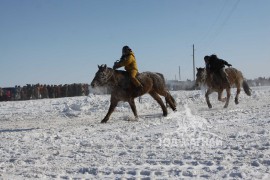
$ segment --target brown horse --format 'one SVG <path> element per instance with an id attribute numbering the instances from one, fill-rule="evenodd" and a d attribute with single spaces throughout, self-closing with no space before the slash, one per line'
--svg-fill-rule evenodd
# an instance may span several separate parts
<path id="1" fill-rule="evenodd" d="M 134 100 L 135 98 L 147 93 L 149 93 L 158 103 L 161 107 L 163 111 L 163 116 L 167 116 L 168 112 L 162 100 L 159 95 L 164 96 L 166 101 L 175 112 L 176 108 L 176 104 L 174 99 L 169 92 L 166 87 L 165 82 L 163 75 L 159 73 L 147 72 L 139 73 L 136 78 L 140 81 L 143 86 L 143 91 L 137 92 L 135 87 L 132 83 L 126 71 L 114 70 L 112 68 L 108 68 L 105 64 L 100 66 L 98 66 L 98 70 L 91 84 L 93 88 L 100 86 L 106 86 L 110 88 L 111 96 L 110 102 L 110 106 L 108 112 L 104 118 L 100 123 L 106 123 L 117 105 L 119 101 L 123 101 L 128 102 L 134 114 L 135 118 L 138 118 L 136 107 Z"/>
<path id="2" fill-rule="evenodd" d="M 223 81 L 221 76 L 219 76 L 213 73 L 214 74 L 209 74 L 206 70 L 205 68 L 197 68 L 196 81 L 196 85 L 206 85 L 208 89 L 207 90 L 205 95 L 207 104 L 209 108 L 213 108 L 209 100 L 209 95 L 213 92 L 218 92 L 218 100 L 224 102 L 226 101 L 224 108 L 227 108 L 228 106 L 231 94 L 230 90 L 232 85 L 236 85 L 237 91 L 235 99 L 235 104 L 239 103 L 238 97 L 241 90 L 241 85 L 246 93 L 249 97 L 251 94 L 251 90 L 249 87 L 242 74 L 242 72 L 234 68 L 228 68 L 225 70 L 228 76 L 228 79 L 230 83 L 230 86 Z M 225 88 L 227 93 L 227 98 L 222 98 L 222 93 Z"/>

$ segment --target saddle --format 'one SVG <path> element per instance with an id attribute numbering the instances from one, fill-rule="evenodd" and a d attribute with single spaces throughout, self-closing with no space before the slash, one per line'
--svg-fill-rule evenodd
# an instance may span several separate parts
<path id="1" fill-rule="evenodd" d="M 126 77 L 130 78 L 130 76 L 128 72 L 123 70 L 115 70 L 118 72 L 122 74 Z M 136 76 L 137 77 L 142 73 L 140 73 L 138 72 Z"/>
<path id="2" fill-rule="evenodd" d="M 127 71 L 119 70 L 115 70 L 117 71 L 123 75 L 125 77 L 120 81 L 119 81 L 118 85 L 122 87 L 124 88 L 122 89 L 130 89 L 135 88 L 134 84 L 132 83 L 131 78 L 128 72 Z M 141 83 L 140 75 L 142 74 L 138 72 L 136 76 L 136 77 Z"/>
<path id="3" fill-rule="evenodd" d="M 212 79 L 212 84 L 213 88 L 214 86 L 222 88 L 224 81 L 224 80 L 221 75 L 217 72 L 214 72 L 210 74 Z"/>

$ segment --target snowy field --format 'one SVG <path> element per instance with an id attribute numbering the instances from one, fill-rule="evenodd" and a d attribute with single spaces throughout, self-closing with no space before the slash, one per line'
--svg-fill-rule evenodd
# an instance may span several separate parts
<path id="1" fill-rule="evenodd" d="M 227 109 L 223 109 L 223 103 L 217 101 L 217 94 L 213 93 L 210 98 L 214 109 L 208 109 L 204 96 L 203 91 L 181 91 L 171 92 L 177 103 L 178 112 L 172 112 L 170 108 L 168 117 L 162 117 L 161 107 L 148 95 L 143 96 L 141 103 L 136 99 L 137 110 L 140 117 L 138 121 L 134 121 L 133 115 L 127 103 L 120 103 L 107 124 L 101 124 L 100 122 L 107 112 L 109 105 L 109 95 L 95 95 L 91 94 L 87 97 L 81 97 L 10 102 L 0 102 L 0 179 L 134 179 L 253 179 L 270 179 L 270 87 L 252 88 L 252 96 L 246 96 L 242 90 L 239 98 L 240 104 L 235 106 L 233 97 Z M 231 92 L 235 96 L 235 88 Z"/>

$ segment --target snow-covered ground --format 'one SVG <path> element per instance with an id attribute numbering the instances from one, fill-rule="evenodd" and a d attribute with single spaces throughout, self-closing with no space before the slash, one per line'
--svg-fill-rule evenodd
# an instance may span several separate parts
<path id="1" fill-rule="evenodd" d="M 138 121 L 135 121 L 128 103 L 120 103 L 107 124 L 101 124 L 100 122 L 107 112 L 109 105 L 109 95 L 95 95 L 91 94 L 87 97 L 81 97 L 10 102 L 0 102 L 0 179 L 122 179 L 188 179 L 192 178 L 199 179 L 219 179 L 223 178 L 232 179 L 270 179 L 270 87 L 254 88 L 250 97 L 241 92 L 239 105 L 235 105 L 232 97 L 228 109 L 223 109 L 223 103 L 217 101 L 217 94 L 211 94 L 210 99 L 214 109 L 208 108 L 202 91 L 183 91 L 171 92 L 177 103 L 178 112 L 173 112 L 169 109 L 169 117 L 162 117 L 161 107 L 148 95 L 143 96 L 141 104 L 136 100 L 137 109 L 140 117 Z M 232 89 L 233 95 L 236 89 Z"/>

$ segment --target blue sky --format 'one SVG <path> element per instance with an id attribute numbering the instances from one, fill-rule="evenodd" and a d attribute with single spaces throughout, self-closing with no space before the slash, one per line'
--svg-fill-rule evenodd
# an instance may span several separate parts
<path id="1" fill-rule="evenodd" d="M 112 66 L 114 61 L 120 58 L 122 46 L 129 45 L 135 53 L 140 72 L 145 71 L 162 72 L 168 80 L 178 78 L 178 67 L 181 66 L 181 80 L 193 79 L 192 62 L 192 44 L 195 44 L 195 55 L 196 67 L 204 67 L 203 56 L 214 53 L 224 59 L 243 72 L 245 78 L 269 77 L 270 59 L 270 12 L 270 0 L 264 0 L 131 0 L 22 0 L 0 0 L 0 87 L 40 83 L 45 84 L 90 83 L 97 70 L 97 65 L 104 64 Z"/>

